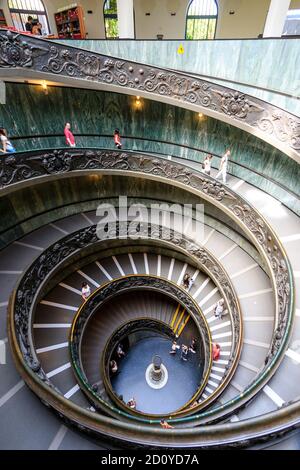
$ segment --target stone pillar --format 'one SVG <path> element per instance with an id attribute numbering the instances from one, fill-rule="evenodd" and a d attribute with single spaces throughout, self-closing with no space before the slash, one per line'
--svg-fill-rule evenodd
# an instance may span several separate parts
<path id="1" fill-rule="evenodd" d="M 119 39 L 134 39 L 135 35 L 134 32 L 134 19 L 133 0 L 117 0 L 118 27 L 119 35 Z"/>
<path id="2" fill-rule="evenodd" d="M 271 0 L 264 28 L 263 37 L 281 37 L 283 31 L 284 25 L 289 8 L 290 4 L 290 0 Z"/>
<path id="3" fill-rule="evenodd" d="M 162 362 L 161 358 L 157 355 L 155 355 L 152 360 L 152 367 L 151 374 L 151 378 L 156 382 L 160 381 L 162 377 L 162 370 L 161 368 Z"/>

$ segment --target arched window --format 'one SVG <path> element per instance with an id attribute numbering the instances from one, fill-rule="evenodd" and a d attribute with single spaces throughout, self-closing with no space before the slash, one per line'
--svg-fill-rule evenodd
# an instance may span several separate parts
<path id="1" fill-rule="evenodd" d="M 105 0 L 103 8 L 104 14 L 105 33 L 107 39 L 113 38 L 117 38 L 119 33 L 118 32 L 118 23 L 117 4 L 117 0 Z"/>
<path id="2" fill-rule="evenodd" d="M 188 7 L 186 21 L 186 39 L 214 39 L 215 35 L 217 21 L 218 11 L 218 6 L 216 0 L 191 0 Z"/>
<path id="3" fill-rule="evenodd" d="M 37 19 L 42 26 L 42 34 L 49 34 L 49 28 L 46 10 L 41 0 L 8 0 L 8 6 L 10 10 L 11 15 L 14 27 L 20 31 L 26 31 L 25 25 L 27 21 L 28 16 L 32 16 L 33 19 Z"/>
<path id="4" fill-rule="evenodd" d="M 292 9 L 288 11 L 283 31 L 283 36 L 299 36 L 300 34 L 300 9 Z"/>

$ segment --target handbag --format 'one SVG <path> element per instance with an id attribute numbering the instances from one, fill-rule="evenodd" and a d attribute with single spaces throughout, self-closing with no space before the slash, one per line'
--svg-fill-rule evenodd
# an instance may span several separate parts
<path id="1" fill-rule="evenodd" d="M 8 141 L 7 140 L 6 149 L 7 153 L 12 153 L 16 152 L 16 150 L 12 144 Z"/>

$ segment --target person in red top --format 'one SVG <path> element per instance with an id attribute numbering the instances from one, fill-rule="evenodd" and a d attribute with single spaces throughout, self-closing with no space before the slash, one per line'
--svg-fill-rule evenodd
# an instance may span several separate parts
<path id="1" fill-rule="evenodd" d="M 220 356 L 220 345 L 218 344 L 213 343 L 212 346 L 212 350 L 213 360 L 218 360 Z"/>
<path id="2" fill-rule="evenodd" d="M 64 133 L 66 140 L 67 145 L 71 146 L 69 147 L 74 147 L 76 146 L 75 141 L 74 135 L 72 133 L 70 129 L 71 127 L 70 123 L 67 123 L 65 124 Z"/>
<path id="3" fill-rule="evenodd" d="M 118 129 L 115 129 L 114 134 L 114 140 L 115 146 L 119 149 L 123 148 L 122 147 L 121 139 L 120 137 L 120 133 Z"/>

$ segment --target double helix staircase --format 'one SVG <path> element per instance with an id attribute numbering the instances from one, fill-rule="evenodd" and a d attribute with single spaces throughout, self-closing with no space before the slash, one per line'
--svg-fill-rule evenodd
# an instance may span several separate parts
<path id="1" fill-rule="evenodd" d="M 188 271 L 195 281 L 189 293 L 198 303 L 207 319 L 213 340 L 221 345 L 221 358 L 213 363 L 208 383 L 201 398 L 205 399 L 216 390 L 221 381 L 230 353 L 232 332 L 230 322 L 226 316 L 220 321 L 214 315 L 214 307 L 222 295 L 210 277 L 192 265 L 174 257 L 157 254 L 148 249 L 143 252 L 132 251 L 103 258 L 92 262 L 71 273 L 57 285 L 39 302 L 33 325 L 33 336 L 37 355 L 47 375 L 64 396 L 81 407 L 91 408 L 77 384 L 71 369 L 68 353 L 68 334 L 74 316 L 82 302 L 80 288 L 82 282 L 87 281 L 94 290 L 107 281 L 131 274 L 152 274 L 181 285 L 184 274 Z M 265 356 L 272 337 L 274 320 L 274 306 L 270 279 L 256 257 L 254 258 L 242 247 L 237 238 L 233 241 L 232 236 L 225 235 L 226 230 L 214 228 L 206 222 L 205 226 L 203 245 L 218 259 L 229 275 L 240 303 L 243 316 L 244 337 L 240 360 L 233 378 L 213 407 L 224 404 L 241 392 L 256 376 L 264 364 Z M 11 244 L 1 252 L 1 272 L 4 300 L 1 304 L 1 309 L 5 311 L 10 293 L 17 279 L 31 262 L 49 246 L 72 232 L 97 223 L 95 212 L 83 212 L 70 217 L 61 218 L 34 231 Z M 278 376 L 284 374 L 284 367 L 288 368 L 290 379 L 293 375 L 293 366 L 297 370 L 298 353 L 291 348 L 287 348 L 284 360 L 269 384 L 245 407 L 229 418 L 231 422 L 237 422 L 247 418 L 276 410 L 291 398 L 284 400 L 282 390 L 278 386 Z M 8 405 L 21 396 L 28 401 L 28 392 L 23 381 L 18 381 L 8 350 L 5 380 L 6 387 L 1 400 L 1 411 L 12 412 Z M 158 319 L 163 319 L 178 333 L 183 334 L 189 322 L 188 317 L 181 308 L 168 311 L 163 309 L 163 304 L 150 307 L 145 299 L 139 308 L 146 309 L 149 315 L 153 314 Z M 120 304 L 117 318 L 106 317 L 106 325 L 95 325 L 99 330 L 109 335 L 117 324 L 127 319 L 126 306 Z M 266 201 L 264 193 L 245 184 L 234 180 L 230 184 L 253 196 L 259 192 Z M 292 229 L 296 227 L 296 217 L 280 205 L 280 210 L 291 217 Z M 283 235 L 292 248 L 297 235 Z M 288 391 L 294 398 L 297 394 L 294 384 L 294 390 L 284 388 L 285 398 Z M 268 197 L 269 204 L 276 204 L 273 199 Z M 100 386 L 101 391 L 105 397 L 105 390 Z M 2 315 L 1 320 L 5 326 L 5 319 Z M 50 421 L 56 419 L 50 414 Z M 70 436 L 74 431 L 66 431 Z M 30 447 L 29 437 L 26 445 Z M 63 430 L 59 427 L 60 436 Z M 82 443 L 87 441 L 82 437 Z"/>
<path id="2" fill-rule="evenodd" d="M 8 204 L 8 214 L 15 208 L 20 220 L 7 222 L 5 213 L 1 230 L 0 283 L 1 378 L 0 383 L 0 449 L 91 449 L 132 446 L 214 448 L 246 447 L 299 448 L 300 398 L 299 368 L 300 360 L 300 303 L 299 212 L 293 201 L 294 213 L 287 209 L 282 192 L 279 201 L 259 188 L 257 174 L 247 178 L 252 184 L 230 175 L 227 187 L 215 181 L 216 170 L 209 179 L 200 172 L 198 163 L 171 157 L 167 160 L 155 155 L 85 149 L 77 151 L 51 150 L 2 157 L 0 195 Z M 160 429 L 157 422 L 120 413 L 107 394 L 99 368 L 99 357 L 107 340 L 119 325 L 140 315 L 166 323 L 186 343 L 193 333 L 191 318 L 180 302 L 166 303 L 163 297 L 135 293 L 125 302 L 114 301 L 114 309 L 100 319 L 94 318 L 81 358 L 91 383 L 97 384 L 101 397 L 113 413 L 96 411 L 77 382 L 69 352 L 70 327 L 82 303 L 80 287 L 84 280 L 95 290 L 108 283 L 131 275 L 154 276 L 182 288 L 183 276 L 188 272 L 195 281 L 188 294 L 204 315 L 212 342 L 221 346 L 220 358 L 212 362 L 207 383 L 197 402 L 184 417 L 171 416 L 174 430 Z M 223 87 L 172 71 L 166 71 L 161 82 L 161 69 L 86 52 L 78 56 L 78 49 L 68 46 L 1 31 L 2 76 L 11 79 L 17 66 L 28 78 L 57 77 L 65 84 L 100 87 L 130 94 L 137 92 L 143 96 L 198 111 L 206 110 L 218 119 L 229 121 L 222 98 L 229 91 Z M 130 189 L 132 200 L 170 202 L 173 196 L 192 194 L 210 208 L 205 216 L 203 240 L 199 243 L 188 226 L 183 233 L 192 249 L 184 251 L 180 245 L 164 245 L 163 239 L 151 243 L 132 243 L 117 250 L 110 239 L 101 251 L 85 245 L 98 221 L 95 210 L 99 199 L 112 200 L 125 188 Z M 299 157 L 295 144 L 298 121 L 292 115 L 252 97 L 255 113 L 235 113 L 232 125 L 250 130 L 297 161 Z M 40 187 L 55 181 L 55 189 L 60 195 L 67 176 L 81 179 L 95 197 L 85 200 L 74 194 L 71 202 L 62 198 L 41 214 L 32 202 L 41 197 Z M 229 313 L 220 320 L 214 316 L 215 304 L 223 297 Z M 26 207 L 19 209 L 20 196 L 29 186 L 34 194 Z M 289 119 L 291 129 L 282 145 L 282 130 Z M 215 260 L 210 271 L 205 264 L 207 255 Z M 114 191 L 108 192 L 104 182 L 110 179 Z M 58 253 L 62 246 L 66 247 L 65 258 Z M 241 315 L 233 316 L 233 303 Z M 272 122 L 272 136 L 265 121 Z M 67 242 L 74 243 L 69 252 Z M 46 270 L 45 259 L 52 269 Z M 54 200 L 57 192 L 49 193 Z"/>

